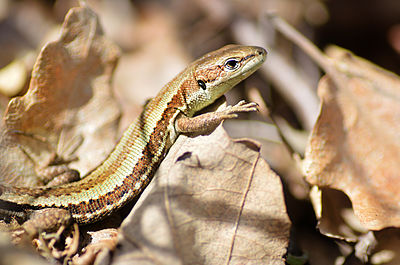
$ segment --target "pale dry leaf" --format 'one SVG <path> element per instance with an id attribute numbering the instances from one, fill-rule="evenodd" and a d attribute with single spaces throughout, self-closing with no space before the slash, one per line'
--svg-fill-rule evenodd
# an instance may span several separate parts
<path id="1" fill-rule="evenodd" d="M 110 152 L 116 141 L 117 124 L 120 112 L 111 90 L 111 76 L 119 57 L 119 49 L 103 35 L 96 14 L 87 7 L 78 7 L 70 10 L 65 19 L 59 39 L 46 45 L 42 50 L 34 66 L 29 90 L 23 97 L 15 98 L 11 100 L 4 118 L 5 129 L 1 143 L 0 171 L 2 175 L 25 176 L 23 180 L 18 177 L 2 180 L 10 183 L 24 185 L 37 184 L 35 169 L 43 167 L 57 155 L 63 158 L 70 158 L 72 153 L 80 159 L 71 165 L 84 174 L 95 167 Z M 80 139 L 84 140 L 79 146 Z"/>
<path id="2" fill-rule="evenodd" d="M 239 141 L 231 140 L 220 125 L 212 134 L 194 138 L 180 136 L 161 165 L 154 179 L 144 193 L 129 216 L 122 225 L 120 247 L 115 254 L 115 264 L 130 264 L 135 261 L 141 264 L 284 264 L 284 256 L 288 245 L 290 224 L 286 211 L 280 179 L 260 156 L 257 145 L 247 140 Z"/>
<path id="3" fill-rule="evenodd" d="M 332 58 L 332 68 L 329 72 L 329 76 L 322 79 L 317 90 L 322 102 L 320 115 L 309 139 L 308 145 L 303 163 L 303 170 L 309 183 L 342 191 L 349 197 L 356 215 L 363 226 L 367 229 L 377 230 L 391 226 L 400 227 L 400 207 L 398 203 L 400 199 L 400 142 L 400 81 L 399 77 L 376 66 L 342 49 L 332 48 L 328 53 Z M 325 210 L 322 205 L 322 215 Z"/>

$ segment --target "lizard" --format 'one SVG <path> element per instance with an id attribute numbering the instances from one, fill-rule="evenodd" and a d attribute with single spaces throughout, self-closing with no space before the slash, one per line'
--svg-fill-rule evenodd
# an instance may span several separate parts
<path id="1" fill-rule="evenodd" d="M 37 220 L 45 219 L 49 223 L 52 219 L 63 220 L 72 220 L 79 224 L 83 225 L 96 222 L 112 214 L 141 193 L 152 178 L 161 162 L 177 138 L 179 134 L 199 133 L 217 127 L 223 120 L 237 118 L 237 113 L 257 111 L 257 104 L 241 101 L 233 106 L 226 106 L 221 110 L 195 115 L 199 111 L 210 105 L 241 81 L 245 79 L 257 70 L 265 60 L 267 52 L 263 48 L 254 46 L 228 45 L 207 54 L 193 62 L 160 90 L 158 94 L 146 104 L 138 119 L 127 128 L 113 150 L 101 164 L 78 181 L 52 187 L 17 187 L 0 185 L 0 219 L 7 217 L 20 217 L 27 220 L 40 211 L 45 217 Z"/>

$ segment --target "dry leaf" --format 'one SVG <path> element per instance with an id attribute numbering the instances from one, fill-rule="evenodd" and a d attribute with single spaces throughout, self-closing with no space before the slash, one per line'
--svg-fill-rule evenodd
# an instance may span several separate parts
<path id="1" fill-rule="evenodd" d="M 116 264 L 130 264 L 135 261 L 141 264 L 284 264 L 284 255 L 287 249 L 290 224 L 286 212 L 280 179 L 270 169 L 259 153 L 258 146 L 248 141 L 232 141 L 220 127 L 210 135 L 191 138 L 180 136 L 161 165 L 155 177 L 138 202 L 131 214 L 122 225 L 123 238 L 115 255 Z"/>
<path id="2" fill-rule="evenodd" d="M 119 49 L 102 35 L 102 31 L 96 15 L 87 7 L 71 8 L 64 22 L 59 40 L 47 44 L 42 50 L 35 64 L 29 89 L 26 95 L 11 100 L 4 118 L 5 129 L 0 144 L 0 171 L 3 176 L 13 176 L 3 181 L 16 185 L 38 185 L 42 184 L 36 178 L 36 169 L 45 167 L 56 155 L 62 158 L 70 159 L 72 153 L 81 159 L 71 165 L 83 174 L 94 168 L 111 150 L 115 143 L 118 119 L 120 114 L 110 88 L 111 75 L 116 65 L 119 55 Z M 82 138 L 84 143 L 79 145 Z"/>
<path id="3" fill-rule="evenodd" d="M 328 77 L 322 79 L 317 90 L 322 102 L 320 115 L 310 137 L 303 164 L 303 170 L 309 183 L 323 187 L 328 187 L 342 191 L 350 198 L 355 214 L 363 226 L 368 229 L 377 230 L 391 226 L 400 227 L 400 207 L 398 203 L 400 199 L 400 137 L 400 81 L 399 77 L 353 55 L 347 51 L 337 48 L 333 48 L 327 53 L 335 59 Z M 322 215 L 325 208 L 322 204 Z M 337 212 L 339 217 L 343 213 Z"/>

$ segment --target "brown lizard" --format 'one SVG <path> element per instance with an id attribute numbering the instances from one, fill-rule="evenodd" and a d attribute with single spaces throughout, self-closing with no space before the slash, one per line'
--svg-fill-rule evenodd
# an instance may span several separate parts
<path id="1" fill-rule="evenodd" d="M 215 51 L 208 53 L 191 64 L 171 81 L 151 100 L 146 104 L 139 118 L 129 126 L 111 153 L 98 167 L 78 181 L 53 187 L 42 187 L 36 188 L 0 186 L 0 218 L 6 216 L 15 216 L 26 217 L 33 213 L 43 212 L 49 221 L 52 214 L 60 220 L 64 212 L 72 217 L 74 221 L 80 224 L 87 224 L 100 220 L 114 212 L 138 195 L 146 186 L 151 179 L 171 146 L 181 133 L 201 132 L 214 128 L 226 119 L 237 118 L 237 113 L 256 111 L 258 106 L 254 103 L 246 103 L 242 101 L 233 106 L 227 106 L 223 110 L 194 116 L 196 112 L 211 104 L 234 86 L 257 70 L 265 60 L 267 52 L 262 48 L 251 46 L 228 45 Z"/>

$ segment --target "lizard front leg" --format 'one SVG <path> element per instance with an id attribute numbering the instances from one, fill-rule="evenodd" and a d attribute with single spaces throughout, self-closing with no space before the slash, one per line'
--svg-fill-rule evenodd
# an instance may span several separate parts
<path id="1" fill-rule="evenodd" d="M 214 130 L 223 120 L 227 119 L 238 118 L 238 113 L 258 111 L 258 104 L 253 102 L 247 103 L 243 100 L 231 107 L 230 105 L 222 107 L 222 109 L 214 112 L 210 112 L 206 113 L 193 117 L 189 117 L 182 115 L 176 119 L 175 124 L 175 128 L 177 132 L 185 134 L 196 133 L 205 133 Z"/>

